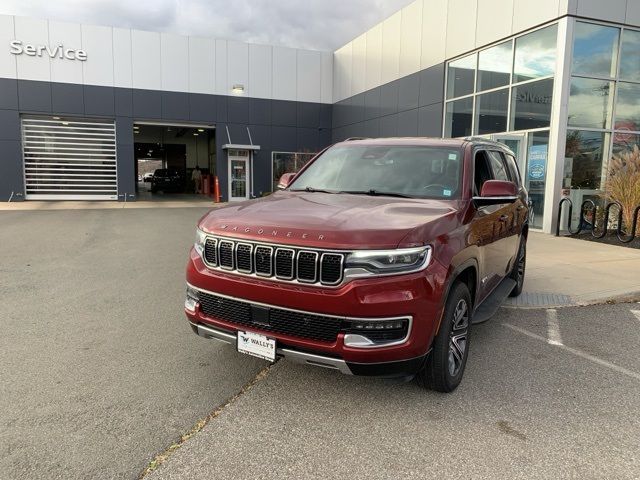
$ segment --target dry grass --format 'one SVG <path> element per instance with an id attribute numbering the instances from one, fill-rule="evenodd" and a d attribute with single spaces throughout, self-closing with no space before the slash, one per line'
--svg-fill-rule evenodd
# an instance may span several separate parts
<path id="1" fill-rule="evenodd" d="M 640 203 L 640 148 L 635 144 L 633 150 L 620 154 L 614 156 L 609 165 L 608 177 L 605 184 L 605 198 L 609 201 L 613 201 L 617 202 L 622 206 L 623 222 L 627 229 L 630 230 L 633 220 L 633 211 Z"/>

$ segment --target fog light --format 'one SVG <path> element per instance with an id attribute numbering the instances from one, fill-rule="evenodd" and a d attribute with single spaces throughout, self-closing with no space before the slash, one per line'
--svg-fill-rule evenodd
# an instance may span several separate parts
<path id="1" fill-rule="evenodd" d="M 393 319 L 367 320 L 350 319 L 343 322 L 342 330 L 345 334 L 344 341 L 345 346 L 365 348 L 395 344 L 405 341 L 408 336 L 410 322 L 410 318 L 391 318 Z"/>
<path id="2" fill-rule="evenodd" d="M 184 305 L 185 309 L 190 312 L 195 313 L 197 309 L 199 300 L 198 291 L 187 285 L 185 304 Z"/>

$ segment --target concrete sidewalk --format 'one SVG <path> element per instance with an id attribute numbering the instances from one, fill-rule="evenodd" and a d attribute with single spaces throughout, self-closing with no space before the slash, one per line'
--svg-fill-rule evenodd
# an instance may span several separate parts
<path id="1" fill-rule="evenodd" d="M 528 242 L 527 268 L 524 289 L 521 296 L 506 301 L 505 306 L 527 308 L 591 304 L 624 299 L 631 300 L 640 299 L 640 250 L 619 246 L 615 246 L 563 237 L 557 237 L 540 233 L 531 233 Z"/>
<path id="2" fill-rule="evenodd" d="M 212 199 L 204 196 L 188 195 L 181 198 L 157 198 L 153 200 L 140 200 L 132 202 L 102 201 L 38 201 L 4 202 L 0 203 L 0 211 L 29 211 L 36 210 L 40 211 L 55 210 L 77 210 L 120 209 L 124 208 L 133 209 L 166 208 L 208 207 L 215 208 L 223 205 L 226 203 L 214 203 Z"/>

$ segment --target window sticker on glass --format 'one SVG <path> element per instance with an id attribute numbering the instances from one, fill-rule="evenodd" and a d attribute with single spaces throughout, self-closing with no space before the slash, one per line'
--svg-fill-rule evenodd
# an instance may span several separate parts
<path id="1" fill-rule="evenodd" d="M 448 189 L 443 189 L 443 196 L 450 197 L 452 195 L 452 191 Z"/>
<path id="2" fill-rule="evenodd" d="M 457 160 L 458 156 L 456 153 L 450 153 L 448 157 L 449 160 Z"/>

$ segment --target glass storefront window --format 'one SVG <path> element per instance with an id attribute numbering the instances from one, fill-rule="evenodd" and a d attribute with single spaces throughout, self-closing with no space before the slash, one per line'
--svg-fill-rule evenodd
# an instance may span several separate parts
<path id="1" fill-rule="evenodd" d="M 619 37 L 620 30 L 617 28 L 581 22 L 577 22 L 575 28 L 574 36 L 573 59 L 573 73 L 582 75 L 613 78 L 616 74 L 616 66 Z"/>
<path id="2" fill-rule="evenodd" d="M 470 94 L 474 92 L 475 75 L 477 60 L 477 54 L 470 55 L 449 63 L 447 71 L 447 98 L 454 98 Z"/>
<path id="3" fill-rule="evenodd" d="M 620 61 L 620 79 L 640 82 L 640 31 L 630 30 L 626 29 L 623 34 Z"/>
<path id="4" fill-rule="evenodd" d="M 553 75 L 555 73 L 556 59 L 557 31 L 557 24 L 547 27 L 515 39 L 515 48 L 514 75 L 513 82 L 515 83 Z"/>
<path id="5" fill-rule="evenodd" d="M 550 127 L 554 79 L 549 79 L 540 81 L 528 83 L 513 87 L 512 92 L 512 100 L 510 126 L 510 130 L 523 130 Z"/>
<path id="6" fill-rule="evenodd" d="M 510 84 L 512 56 L 512 42 L 508 41 L 488 49 L 479 52 L 477 83 L 477 91 L 482 91 L 507 85 Z"/>
<path id="7" fill-rule="evenodd" d="M 476 113 L 475 124 L 476 133 L 481 135 L 486 134 L 506 131 L 507 127 L 507 122 L 509 94 L 509 89 L 505 89 L 497 91 L 476 96 Z"/>
<path id="8" fill-rule="evenodd" d="M 532 210 L 530 214 L 530 223 L 533 228 L 542 228 L 544 209 L 546 181 L 548 166 L 549 131 L 545 132 L 533 132 L 528 134 L 527 155 L 527 167 L 524 173 L 524 182 L 527 189 L 532 206 Z"/>
<path id="9" fill-rule="evenodd" d="M 635 134 L 631 134 L 622 130 L 621 132 L 615 132 L 613 135 L 613 155 L 616 155 L 629 152 L 633 150 L 636 145 L 640 146 L 640 135 Z"/>
<path id="10" fill-rule="evenodd" d="M 614 129 L 618 130 L 635 131 L 640 131 L 640 84 L 619 82 L 618 86 L 616 106 L 616 116 Z"/>
<path id="11" fill-rule="evenodd" d="M 445 122 L 446 126 L 445 137 L 462 137 L 472 135 L 473 96 L 447 103 L 446 110 L 446 117 Z"/>
<path id="12" fill-rule="evenodd" d="M 606 176 L 607 161 L 602 162 L 608 155 L 608 148 L 609 133 L 573 130 L 567 132 L 565 158 L 563 188 L 568 188 L 574 190 L 585 190 L 587 194 L 595 194 L 602 188 L 602 181 Z M 583 199 L 578 199 L 573 205 L 582 203 Z"/>
<path id="13" fill-rule="evenodd" d="M 612 101 L 613 91 L 613 82 L 600 80 L 581 78 L 573 78 L 571 82 L 569 105 L 569 113 L 568 124 L 575 127 L 598 128 L 610 128 L 611 124 Z"/>

